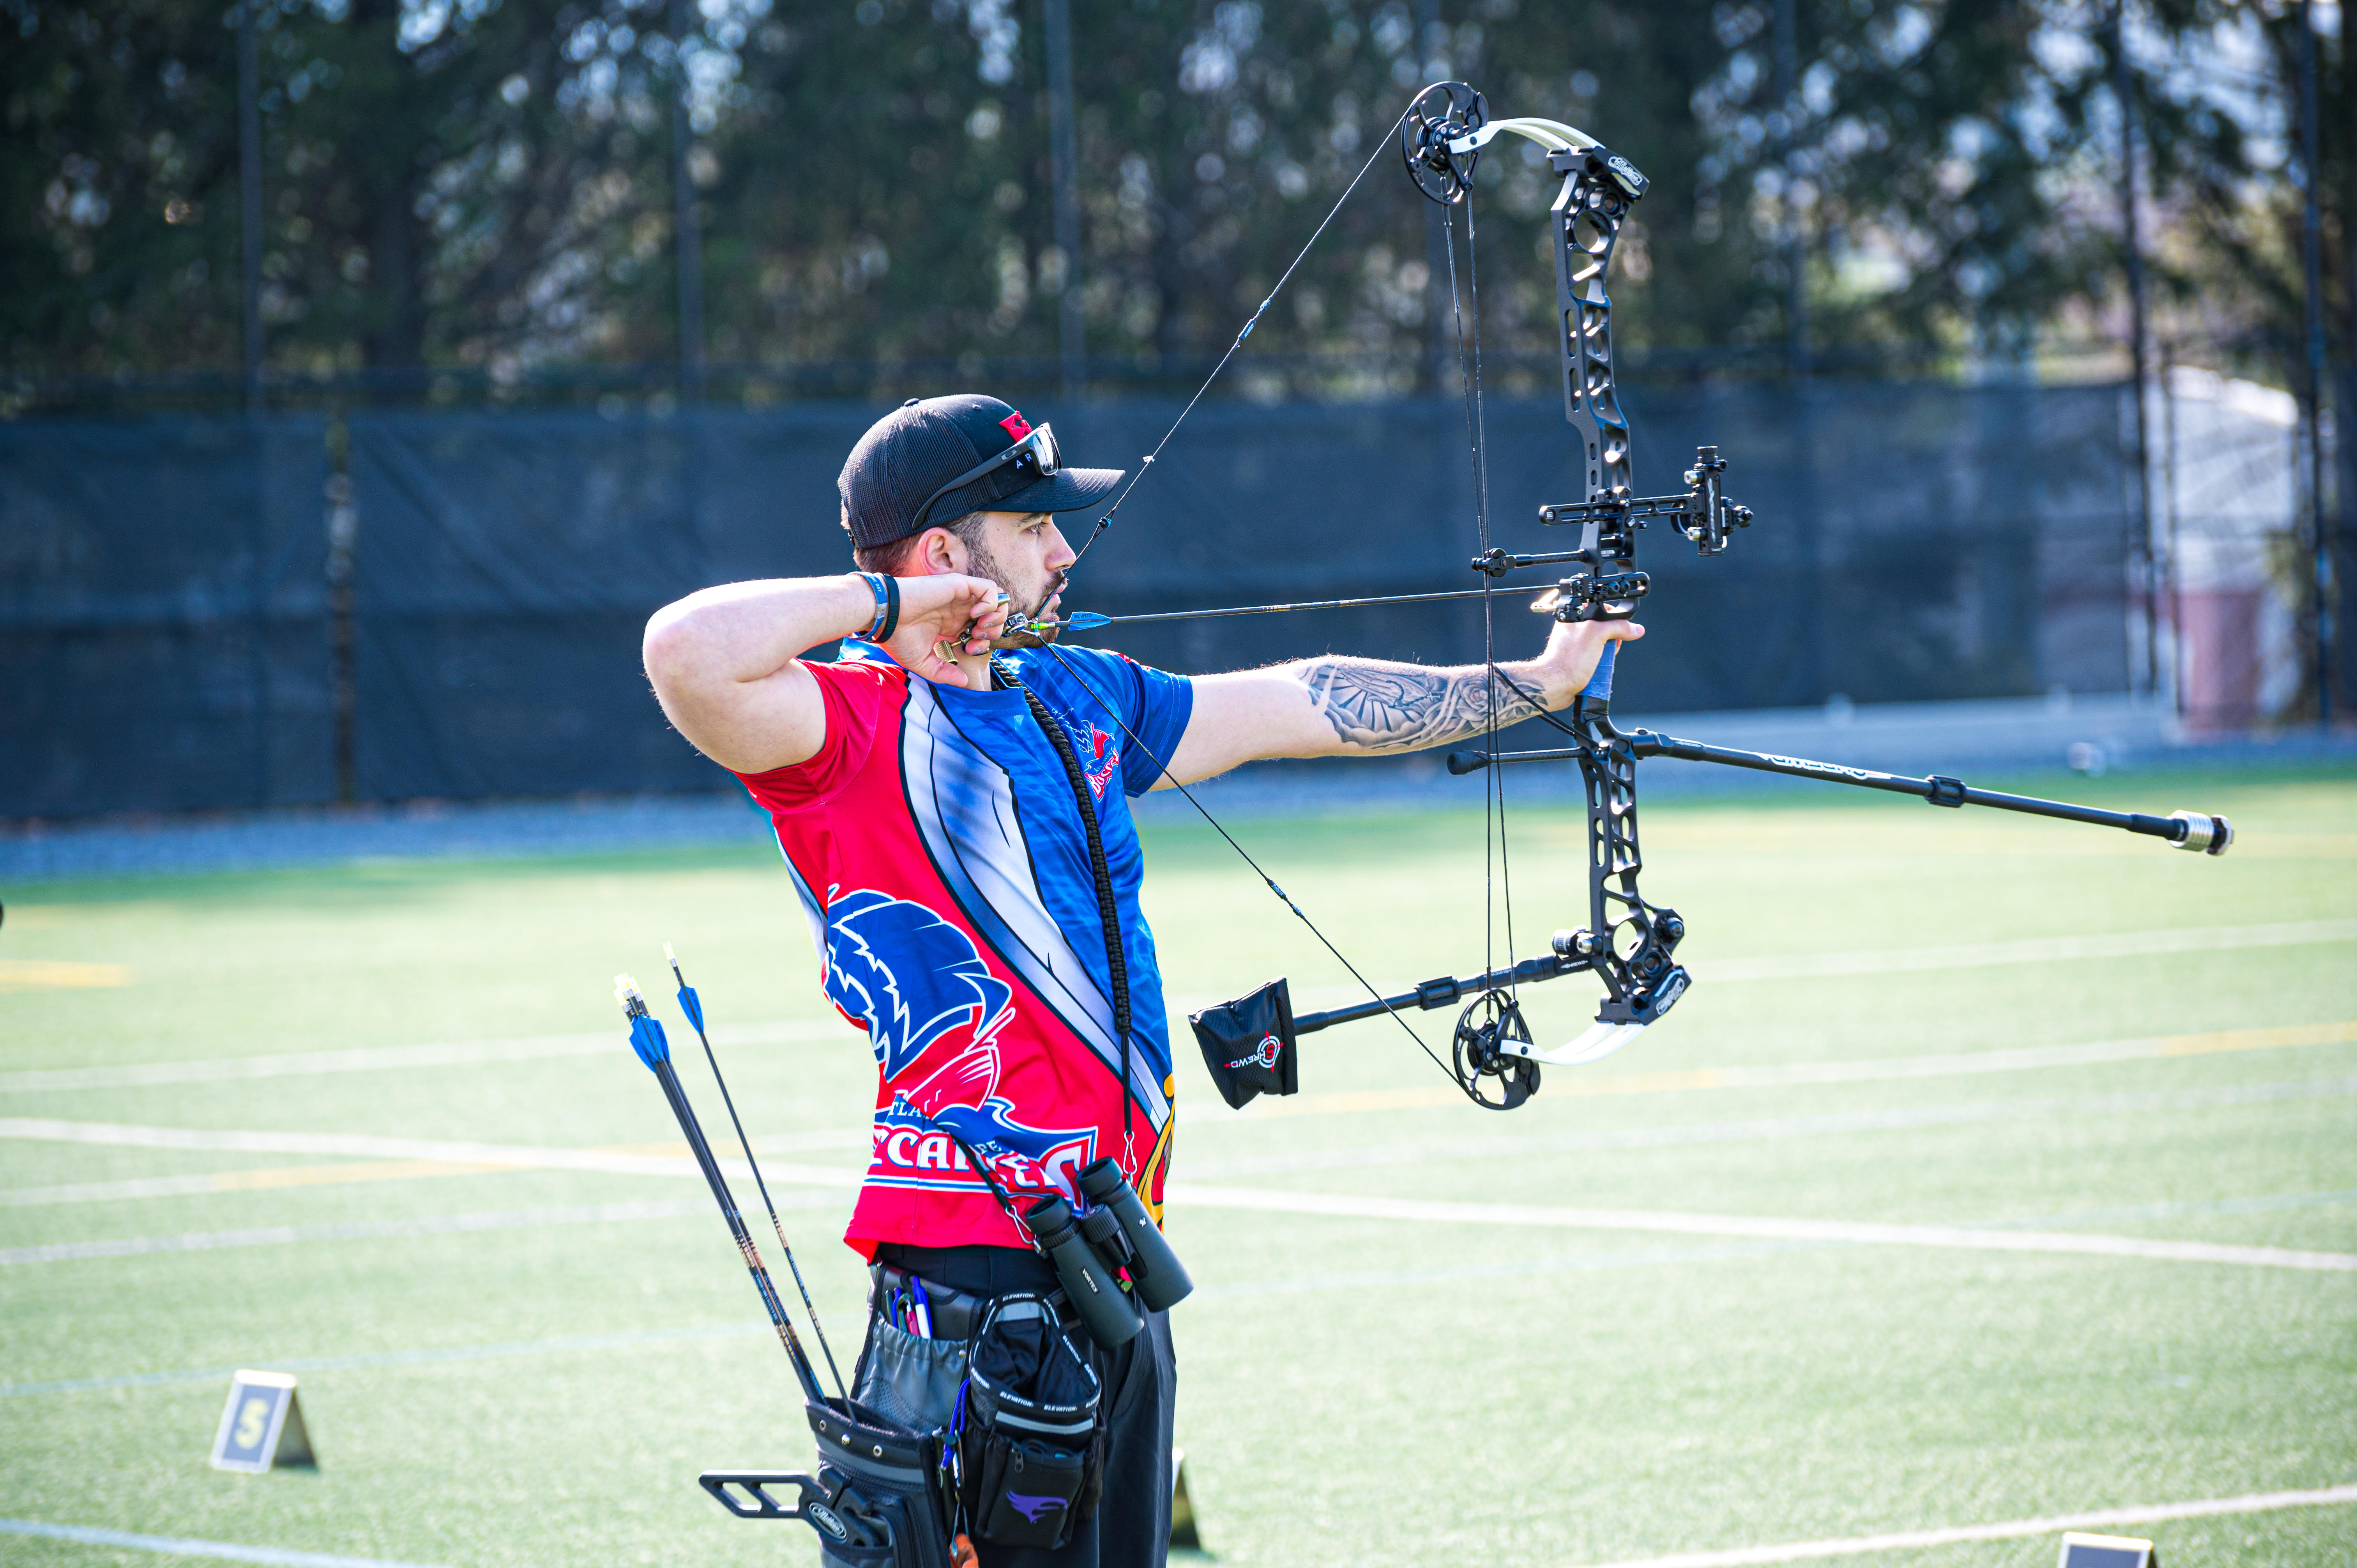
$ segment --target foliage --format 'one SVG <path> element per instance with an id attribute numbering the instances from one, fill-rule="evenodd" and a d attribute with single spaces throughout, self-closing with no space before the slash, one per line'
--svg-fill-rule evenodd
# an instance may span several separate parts
<path id="1" fill-rule="evenodd" d="M 1445 260 L 1382 141 L 1415 86 L 1451 75 L 1482 83 L 1496 112 L 1565 118 L 1598 133 L 1655 179 L 1619 263 L 1623 341 L 1660 349 L 1780 344 L 1790 332 L 1790 265 L 1805 256 L 1812 337 L 1833 348 L 1896 338 L 1992 345 L 2092 316 L 2117 291 L 2116 111 L 2103 8 L 2079 0 L 1791 0 L 1788 44 L 1773 1 L 1318 0 L 1113 0 L 1073 6 L 1083 235 L 1077 260 L 1054 244 L 1041 6 L 1013 0 L 257 0 L 264 145 L 263 311 L 274 370 L 350 373 L 398 393 L 426 366 L 472 367 L 502 382 L 550 365 L 660 363 L 677 351 L 673 163 L 685 172 L 703 239 L 707 354 L 737 363 L 1054 353 L 1060 291 L 1078 286 L 1094 354 L 1213 354 L 1228 343 L 1361 165 L 1376 166 L 1261 328 L 1254 346 L 1362 355 L 1393 381 L 1447 333 Z M 235 10 L 213 0 L 0 0 L 0 93 L 13 153 L 0 168 L 0 345 L 17 376 L 232 369 L 240 344 Z M 2153 0 L 2133 20 L 2153 185 L 2183 237 L 2165 257 L 2165 283 L 2235 328 L 2297 318 L 2297 248 L 2287 244 L 2279 128 L 2292 23 L 2276 11 L 2210 0 Z M 1471 215 L 1486 234 L 1485 349 L 1546 354 L 1554 328 L 1542 230 L 1554 183 L 1534 151 L 1502 142 L 1485 159 Z M 2237 27 L 2266 39 L 2270 77 L 2233 101 L 2187 70 L 2207 40 Z M 2329 208 L 2352 199 L 2337 40 L 2324 39 Z M 683 91 L 691 141 L 674 160 L 673 95 Z"/>

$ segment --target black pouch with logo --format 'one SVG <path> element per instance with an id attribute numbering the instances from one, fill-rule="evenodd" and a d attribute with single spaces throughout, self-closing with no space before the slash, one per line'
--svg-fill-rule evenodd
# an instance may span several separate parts
<path id="1" fill-rule="evenodd" d="M 1228 1105 L 1239 1110 L 1261 1092 L 1291 1096 L 1297 1090 L 1297 1045 L 1286 981 L 1280 977 L 1244 997 L 1189 1015 L 1211 1077 Z"/>
<path id="2" fill-rule="evenodd" d="M 960 1502 L 975 1539 L 1001 1546 L 1056 1549 L 1069 1542 L 1074 1522 L 1093 1515 L 1101 1497 L 1105 1440 L 1101 1416 L 1102 1387 L 1089 1359 L 1072 1345 L 1048 1298 L 1019 1292 L 995 1299 L 977 1326 L 971 1344 L 964 1401 L 952 1432 L 958 1457 Z"/>
<path id="3" fill-rule="evenodd" d="M 817 1479 L 825 1493 L 824 1504 L 805 1500 L 800 1515 L 820 1534 L 821 1562 L 832 1568 L 950 1568 L 948 1522 L 937 1483 L 941 1448 L 938 1434 L 916 1432 L 853 1402 L 847 1414 L 834 1401 L 826 1405 L 810 1404 L 807 1411 L 818 1450 Z"/>

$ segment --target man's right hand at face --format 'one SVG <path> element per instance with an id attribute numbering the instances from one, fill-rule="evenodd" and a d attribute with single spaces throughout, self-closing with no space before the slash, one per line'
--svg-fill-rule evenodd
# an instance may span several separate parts
<path id="1" fill-rule="evenodd" d="M 997 585 L 985 579 L 952 573 L 897 578 L 901 607 L 898 628 L 883 646 L 905 669 L 931 682 L 962 686 L 978 684 L 953 660 L 954 654 L 986 654 L 992 639 L 1003 634 L 1011 606 Z"/>
<path id="2" fill-rule="evenodd" d="M 757 773 L 805 761 L 819 752 L 826 734 L 825 708 L 817 681 L 799 660 L 805 651 L 864 633 L 875 614 L 874 592 L 863 575 L 848 575 L 738 583 L 705 589 L 666 607 L 651 618 L 643 647 L 645 667 L 666 715 L 684 736 L 713 761 L 740 773 Z M 967 650 L 983 652 L 1008 618 L 996 585 L 976 576 L 944 573 L 896 579 L 901 613 L 887 650 L 908 670 L 931 681 L 970 687 L 986 684 L 986 665 L 974 660 L 972 676 L 954 660 Z"/>

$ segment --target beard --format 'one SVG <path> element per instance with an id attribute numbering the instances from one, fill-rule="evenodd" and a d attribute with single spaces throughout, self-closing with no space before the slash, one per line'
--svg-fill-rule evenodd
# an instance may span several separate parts
<path id="1" fill-rule="evenodd" d="M 1036 596 L 1027 596 L 985 544 L 978 540 L 968 542 L 968 574 L 996 584 L 1010 596 L 1010 618 L 1028 621 L 1038 619 L 1066 582 L 1065 573 L 1051 574 Z M 1056 640 L 1057 629 L 1045 632 L 1019 631 L 993 639 L 993 648 L 1012 649 L 1040 647 Z"/>

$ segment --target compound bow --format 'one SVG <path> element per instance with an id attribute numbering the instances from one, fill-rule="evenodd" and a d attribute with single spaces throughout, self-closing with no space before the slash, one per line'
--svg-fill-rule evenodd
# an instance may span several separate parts
<path id="1" fill-rule="evenodd" d="M 1498 666 L 1486 617 L 1500 577 L 1533 566 L 1573 568 L 1531 607 L 1566 622 L 1627 619 L 1650 591 L 1650 576 L 1637 567 L 1637 533 L 1656 521 L 1675 529 L 1706 558 L 1721 554 L 1754 515 L 1724 494 L 1725 464 L 1715 446 L 1702 446 L 1679 493 L 1637 497 L 1631 484 L 1630 428 L 1614 376 L 1608 274 L 1620 229 L 1651 182 L 1627 159 L 1573 126 L 1538 118 L 1490 119 L 1482 93 L 1454 81 L 1418 92 L 1395 125 L 1402 158 L 1415 188 L 1445 210 L 1467 206 L 1469 271 L 1473 249 L 1469 197 L 1480 152 L 1503 133 L 1534 142 L 1563 182 L 1550 210 L 1566 417 L 1581 446 L 1585 498 L 1540 507 L 1542 523 L 1580 530 L 1576 549 L 1521 555 L 1489 546 L 1480 411 L 1477 278 L 1472 288 L 1476 338 L 1467 397 L 1481 553 L 1469 563 L 1485 582 L 1471 590 L 1126 617 L 1075 614 L 1052 628 L 1076 631 L 1130 621 L 1481 596 L 1485 610 L 1485 660 L 1492 693 L 1488 745 L 1448 756 L 1451 774 L 1485 773 L 1502 820 L 1499 771 L 1509 763 L 1571 760 L 1580 768 L 1586 791 L 1588 894 L 1586 925 L 1555 931 L 1547 953 L 1516 961 L 1509 931 L 1507 962 L 1469 976 L 1444 975 L 1392 995 L 1377 991 L 1182 784 L 1181 792 L 1369 993 L 1365 1001 L 1296 1016 L 1284 979 L 1192 1020 L 1214 1075 L 1256 1064 L 1264 1074 L 1228 1096 L 1239 1106 L 1262 1088 L 1290 1093 L 1297 1036 L 1387 1014 L 1434 1057 L 1403 1014 L 1460 1005 L 1446 1069 L 1474 1102 L 1500 1111 L 1523 1105 L 1540 1086 L 1540 1065 L 1582 1066 L 1620 1050 L 1674 1005 L 1692 982 L 1674 956 L 1686 927 L 1675 911 L 1641 896 L 1635 766 L 1643 757 L 1664 756 L 1915 795 L 1938 807 L 1976 805 L 2119 828 L 2215 856 L 2233 842 L 2226 818 L 2179 811 L 2164 819 L 1979 789 L 1945 776 L 1913 778 L 1617 729 L 1609 710 L 1617 643 L 1608 643 L 1595 675 L 1565 715 L 1539 713 L 1569 744 L 1544 750 L 1501 752 L 1494 742 L 1499 684 L 1530 699 Z M 1606 991 L 1594 1025 L 1553 1050 L 1536 1046 L 1519 1004 L 1519 986 L 1579 973 L 1595 975 Z M 1297 255 L 1082 548 L 1093 543 L 1300 263 Z M 1372 156 L 1310 238 L 1312 245 L 1373 163 Z M 1453 226 L 1448 237 L 1453 303 L 1456 254 Z"/>

